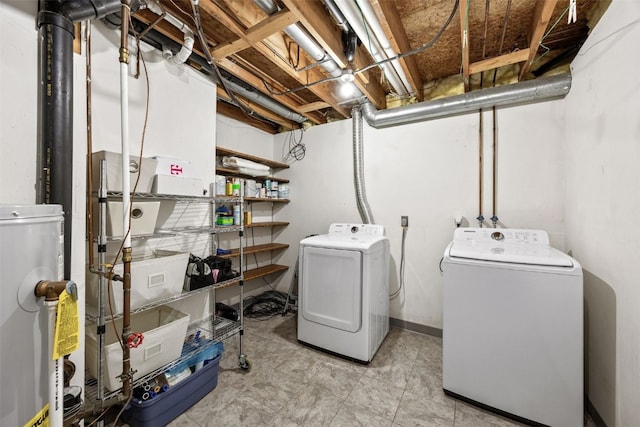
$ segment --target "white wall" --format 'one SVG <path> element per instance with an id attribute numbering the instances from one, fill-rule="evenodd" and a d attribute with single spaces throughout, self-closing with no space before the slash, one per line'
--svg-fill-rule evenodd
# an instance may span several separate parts
<path id="1" fill-rule="evenodd" d="M 640 144 L 640 78 L 637 71 L 640 62 L 634 53 L 640 36 L 640 3 L 629 0 L 614 0 L 573 63 L 573 86 L 564 103 L 565 123 L 561 137 L 566 148 L 566 186 L 565 203 L 567 246 L 582 263 L 585 273 L 585 319 L 587 375 L 586 387 L 589 398 L 608 426 L 640 426 L 640 411 L 638 407 L 640 392 L 640 291 L 636 269 L 640 259 L 640 230 L 633 224 L 640 214 Z"/>
<path id="2" fill-rule="evenodd" d="M 0 99 L 0 202 L 4 204 L 31 204 L 35 202 L 37 135 L 37 87 L 38 52 L 36 21 L 37 1 L 15 1 L 0 2 Z M 150 78 L 150 107 L 144 156 L 160 155 L 189 160 L 193 163 L 206 186 L 213 181 L 215 164 L 215 137 L 216 87 L 194 70 L 169 65 L 161 59 L 161 55 L 150 51 L 148 46 L 144 46 Z M 119 33 L 108 29 L 100 22 L 94 24 L 92 49 L 93 150 L 120 151 L 119 79 L 118 62 Z M 80 291 L 80 319 L 84 318 L 85 236 L 85 188 L 86 124 L 85 55 L 74 55 L 74 148 L 72 225 L 72 244 L 71 278 L 78 283 Z M 131 152 L 138 153 L 145 109 L 146 85 L 143 78 L 136 80 L 130 77 L 130 128 Z M 72 354 L 71 359 L 79 366 L 84 366 L 84 350 L 82 342 L 82 348 Z M 72 382 L 84 387 L 84 369 L 78 369 Z"/>
<path id="3" fill-rule="evenodd" d="M 391 242 L 392 290 L 397 288 L 401 248 L 400 215 L 409 215 L 409 225 L 406 244 L 405 290 L 391 305 L 391 317 L 436 328 L 442 328 L 442 281 L 438 267 L 445 247 L 452 237 L 455 215 L 463 215 L 466 225 L 476 226 L 478 213 L 478 167 L 479 113 L 474 113 L 410 125 L 378 130 L 364 125 L 364 156 L 366 193 L 376 223 L 383 224 Z M 497 211 L 501 225 L 509 227 L 541 228 L 551 232 L 556 246 L 563 246 L 563 236 L 562 177 L 562 149 L 555 136 L 558 132 L 557 118 L 560 102 L 555 102 L 498 110 L 498 155 Z M 302 161 L 293 163 L 285 176 L 290 178 L 291 203 L 281 210 L 282 219 L 287 218 L 293 223 L 281 234 L 295 249 L 299 240 L 309 234 L 326 232 L 331 222 L 361 222 L 356 205 L 353 178 L 352 131 L 351 119 L 309 129 L 305 134 L 306 156 Z M 487 111 L 484 115 L 485 198 L 483 213 L 486 219 L 492 216 L 491 203 L 491 113 Z M 274 153 L 279 153 L 286 135 L 276 135 Z M 295 252 L 288 251 L 286 264 L 295 264 Z"/>

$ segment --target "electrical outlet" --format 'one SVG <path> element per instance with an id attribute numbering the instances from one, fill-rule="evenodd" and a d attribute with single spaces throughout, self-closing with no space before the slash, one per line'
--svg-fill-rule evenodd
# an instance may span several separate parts
<path id="1" fill-rule="evenodd" d="M 401 227 L 408 227 L 408 216 L 401 216 Z"/>

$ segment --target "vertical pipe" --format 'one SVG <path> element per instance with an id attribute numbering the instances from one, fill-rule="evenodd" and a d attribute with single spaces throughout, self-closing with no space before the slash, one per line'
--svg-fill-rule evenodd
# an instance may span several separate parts
<path id="1" fill-rule="evenodd" d="M 130 225 L 130 201 L 129 146 L 128 113 L 128 30 L 130 6 L 130 0 L 121 0 L 121 44 L 119 52 L 120 70 L 121 135 L 122 169 L 123 234 L 124 238 L 123 249 L 123 326 L 122 334 L 123 346 L 123 370 L 122 375 L 123 385 L 122 389 L 124 396 L 131 396 L 131 382 L 130 349 L 127 343 L 131 333 L 130 320 L 131 262 L 131 239 L 129 231 Z"/>
<path id="2" fill-rule="evenodd" d="M 45 6 L 38 14 L 39 62 L 38 75 L 39 86 L 38 95 L 38 161 L 36 203 L 41 204 L 62 204 L 65 222 L 68 226 L 64 235 L 64 278 L 70 278 L 70 272 L 72 208 L 73 132 L 72 126 L 73 108 L 72 98 L 73 94 L 73 48 L 74 28 L 71 20 L 55 11 L 49 10 L 54 2 L 43 2 Z"/>
<path id="3" fill-rule="evenodd" d="M 357 206 L 362 219 L 363 223 L 368 224 L 373 224 L 374 220 L 366 196 L 364 180 L 363 149 L 362 135 L 363 127 L 362 113 L 360 107 L 356 105 L 352 110 L 353 130 L 353 146 L 354 168 L 354 181 L 356 196 Z"/>
<path id="4" fill-rule="evenodd" d="M 483 140 L 484 135 L 483 116 L 483 112 L 481 108 L 479 111 L 479 151 L 479 174 L 478 178 L 479 186 L 479 214 L 477 218 L 476 218 L 479 224 L 479 227 L 482 227 L 484 222 L 483 211 L 483 168 L 483 151 L 484 147 Z"/>
<path id="5" fill-rule="evenodd" d="M 52 359 L 53 352 L 56 320 L 56 312 L 58 300 L 53 301 L 45 301 L 44 304 L 47 310 L 48 316 L 47 322 L 48 326 L 48 374 L 49 414 L 49 427 L 63 427 L 63 362 L 63 357 Z"/>
<path id="6" fill-rule="evenodd" d="M 92 103 L 91 96 L 92 92 L 91 81 L 92 72 L 91 71 L 91 21 L 86 21 L 86 52 L 86 102 L 87 124 L 87 155 L 86 178 L 87 182 L 86 201 L 87 217 L 86 222 L 87 238 L 89 250 L 89 265 L 92 269 L 95 264 L 93 243 L 94 239 L 93 226 L 94 219 L 93 204 L 93 176 L 92 172 L 93 168 L 92 157 Z"/>
<path id="7" fill-rule="evenodd" d="M 103 274 L 100 274 L 98 278 L 98 310 L 97 335 L 98 339 L 97 352 L 97 359 L 98 363 L 97 370 L 97 400 L 102 405 L 104 398 L 104 364 L 105 356 L 104 352 L 105 330 L 105 318 L 104 314 L 106 301 L 106 280 Z M 106 217 L 107 213 L 106 166 L 106 160 L 100 160 L 99 167 L 100 174 L 98 198 L 99 214 L 98 249 L 98 255 L 99 271 L 104 272 L 106 261 Z M 100 426 L 102 425 L 102 421 L 98 421 Z M 92 247 L 93 243 L 91 240 L 90 244 Z"/>
<path id="8" fill-rule="evenodd" d="M 492 215 L 491 220 L 495 229 L 499 220 L 497 216 L 497 197 L 496 193 L 497 181 L 497 170 L 496 172 L 497 164 L 497 113 L 495 105 L 492 110 L 493 110 L 493 136 L 492 159 Z"/>

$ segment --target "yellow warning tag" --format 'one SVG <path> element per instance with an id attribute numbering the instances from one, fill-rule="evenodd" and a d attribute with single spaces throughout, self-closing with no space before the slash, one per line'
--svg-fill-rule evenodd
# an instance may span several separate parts
<path id="1" fill-rule="evenodd" d="M 30 420 L 23 426 L 25 427 L 49 427 L 49 404 L 47 403 L 42 410 L 41 410 Z"/>
<path id="2" fill-rule="evenodd" d="M 56 326 L 55 331 L 53 351 L 53 361 L 76 350 L 79 346 L 79 319 L 77 302 L 68 292 L 64 291 L 60 294 L 57 310 Z"/>

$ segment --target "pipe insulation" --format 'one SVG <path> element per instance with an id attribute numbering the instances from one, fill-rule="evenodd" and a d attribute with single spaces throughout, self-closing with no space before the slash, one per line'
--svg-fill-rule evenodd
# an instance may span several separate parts
<path id="1" fill-rule="evenodd" d="M 496 106 L 503 106 L 542 101 L 565 96 L 569 92 L 571 85 L 571 73 L 565 74 L 480 90 L 455 96 L 408 105 L 392 109 L 378 111 L 368 100 L 362 104 L 363 115 L 368 124 L 375 128 L 383 128 L 419 122 L 434 119 Z"/>
<path id="2" fill-rule="evenodd" d="M 363 141 L 363 126 L 362 113 L 359 106 L 355 106 L 352 110 L 353 144 L 354 174 L 354 182 L 357 205 L 363 224 L 374 224 L 372 212 L 367 200 L 364 181 Z"/>
<path id="3" fill-rule="evenodd" d="M 64 231 L 64 277 L 69 278 L 71 269 L 71 239 L 73 179 L 73 54 L 74 22 L 103 17 L 117 11 L 120 6 L 120 0 L 71 0 L 67 1 L 55 0 L 48 0 L 43 2 L 37 18 L 38 38 L 38 90 L 37 171 L 36 203 L 62 204 L 64 214 L 64 222 L 68 225 Z"/>

